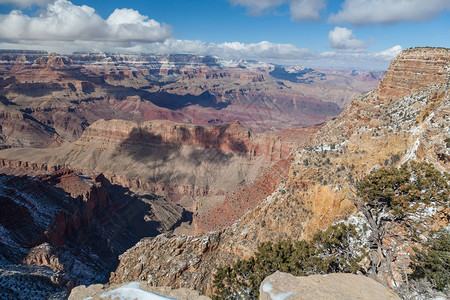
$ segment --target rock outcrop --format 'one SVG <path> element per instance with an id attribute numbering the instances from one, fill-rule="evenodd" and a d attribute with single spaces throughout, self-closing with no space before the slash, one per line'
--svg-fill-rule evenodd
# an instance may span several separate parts
<path id="1" fill-rule="evenodd" d="M 297 277 L 286 273 L 277 272 L 267 277 L 261 284 L 260 289 L 260 300 L 282 299 L 291 300 L 313 299 L 322 300 L 332 299 L 341 300 L 354 300 L 359 299 L 363 300 L 388 299 L 401 299 L 396 294 L 386 288 L 381 284 L 363 275 L 345 274 L 314 275 L 302 277 Z"/>
<path id="2" fill-rule="evenodd" d="M 95 282 L 104 282 L 108 273 L 116 267 L 118 255 L 133 245 L 143 237 L 154 236 L 173 229 L 188 218 L 183 208 L 153 195 L 139 196 L 122 187 L 112 184 L 101 174 L 93 177 L 85 176 L 63 169 L 54 174 L 36 177 L 0 175 L 0 258 L 0 271 L 4 274 L 20 274 L 16 276 L 6 277 L 3 285 L 13 286 L 1 297 L 12 298 L 18 290 L 13 288 L 15 279 L 20 277 L 32 287 L 39 278 L 51 285 L 70 287 L 78 283 L 89 284 Z"/>
<path id="3" fill-rule="evenodd" d="M 152 299 L 167 299 L 190 300 L 210 300 L 211 298 L 200 294 L 198 291 L 184 288 L 176 289 L 172 289 L 169 287 L 153 287 L 144 282 L 133 282 L 129 283 L 105 286 L 100 284 L 92 285 L 88 287 L 82 286 L 75 287 L 71 292 L 68 299 L 71 300 L 82 300 L 87 298 L 94 300 L 107 299 L 105 300 L 116 299 L 121 297 L 131 296 L 135 299 L 139 300 Z"/>
<path id="4" fill-rule="evenodd" d="M 44 174 L 66 167 L 85 174 L 102 173 L 112 182 L 129 188 L 138 193 L 155 193 L 182 205 L 195 214 L 193 228 L 189 232 L 202 232 L 217 228 L 237 219 L 248 210 L 257 206 L 266 196 L 270 195 L 287 174 L 289 163 L 286 159 L 291 151 L 307 141 L 313 134 L 319 130 L 321 126 L 285 130 L 280 132 L 256 133 L 237 121 L 227 124 L 212 126 L 190 125 L 165 121 L 134 122 L 119 120 L 99 120 L 90 126 L 76 142 L 53 149 L 8 149 L 0 152 L 0 170 L 7 173 L 20 174 Z M 219 220 L 214 218 L 220 214 Z"/>
<path id="5" fill-rule="evenodd" d="M 42 147 L 53 143 L 54 135 L 61 141 L 76 141 L 88 126 L 101 119 L 120 119 L 134 121 L 167 120 L 198 125 L 223 124 L 238 120 L 259 132 L 320 124 L 338 115 L 347 104 L 351 96 L 374 88 L 382 76 L 382 72 L 323 70 L 306 69 L 295 72 L 289 69 L 290 78 L 278 78 L 272 71 L 276 68 L 287 69 L 269 64 L 241 61 L 225 61 L 215 57 L 188 55 L 116 55 L 105 53 L 77 53 L 67 56 L 36 51 L 6 51 L 0 51 L 0 98 L 2 103 L 8 103 L 8 110 L 0 105 L 0 111 L 25 116 L 27 125 L 22 131 L 5 128 L 0 143 L 0 147 Z M 9 125 L 8 115 L 0 115 L 0 125 Z M 41 134 L 39 143 L 28 131 Z M 44 135 L 46 131 L 54 133 Z"/>
<path id="6" fill-rule="evenodd" d="M 378 86 L 375 91 L 376 95 L 382 100 L 390 99 L 395 100 L 410 94 L 415 91 L 423 90 L 430 85 L 442 84 L 448 81 L 448 72 L 450 56 L 449 50 L 445 48 L 416 48 L 402 51 L 397 58 L 393 60 L 386 74 Z"/>
<path id="7" fill-rule="evenodd" d="M 231 263 L 250 256 L 261 242 L 285 239 L 309 239 L 315 233 L 348 216 L 356 209 L 349 197 L 349 187 L 352 181 L 363 176 L 375 168 L 400 164 L 409 160 L 428 161 L 441 171 L 450 172 L 448 140 L 450 98 L 448 68 L 444 68 L 447 73 L 446 81 L 442 82 L 440 78 L 419 91 L 413 88 L 409 94 L 401 98 L 389 97 L 383 100 L 374 91 L 354 99 L 339 117 L 325 125 L 306 146 L 294 153 L 288 177 L 276 190 L 253 210 L 247 213 L 231 226 L 220 231 L 207 233 L 194 237 L 161 236 L 154 239 L 145 239 L 120 256 L 120 264 L 109 280 L 116 283 L 136 280 L 143 277 L 157 285 L 168 285 L 175 287 L 187 285 L 211 296 L 214 271 L 217 266 Z M 424 56 L 428 55 L 429 64 L 434 65 L 433 61 L 448 57 L 444 65 L 449 66 L 449 49 L 443 49 L 447 55 L 435 55 L 435 49 L 415 49 Z M 422 72 L 420 63 L 412 73 Z M 400 54 L 399 58 L 393 65 L 400 63 L 404 54 Z M 199 241 L 207 241 L 204 248 L 199 246 Z M 133 269 L 138 262 L 142 265 L 139 269 Z M 178 253 L 172 260 L 174 250 Z"/>

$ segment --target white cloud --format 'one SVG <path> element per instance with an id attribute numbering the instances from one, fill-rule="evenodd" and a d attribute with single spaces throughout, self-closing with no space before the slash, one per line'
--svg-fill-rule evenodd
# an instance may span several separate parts
<path id="1" fill-rule="evenodd" d="M 396 58 L 398 54 L 402 51 L 402 47 L 400 45 L 396 45 L 396 46 L 374 54 L 375 57 L 378 57 L 387 59 L 389 59 L 387 60 Z"/>
<path id="2" fill-rule="evenodd" d="M 267 62 L 289 65 L 298 65 L 310 67 L 361 69 L 374 70 L 386 70 L 390 62 L 401 50 L 401 46 L 395 46 L 380 52 L 373 53 L 365 52 L 331 51 L 320 53 L 314 53 L 305 48 L 299 48 L 290 44 L 278 44 L 265 41 L 264 42 L 247 44 L 238 42 L 231 42 L 218 44 L 200 41 L 168 39 L 163 42 L 149 43 L 127 43 L 80 41 L 76 41 L 68 43 L 63 41 L 24 41 L 20 44 L 16 43 L 0 42 L 0 49 L 18 49 L 41 50 L 66 54 L 76 51 L 101 52 L 132 53 L 179 54 L 214 55 L 226 59 L 250 59 Z"/>
<path id="3" fill-rule="evenodd" d="M 390 63 L 392 59 L 396 58 L 398 54 L 402 51 L 402 47 L 399 44 L 393 47 L 383 51 L 371 53 L 365 52 L 346 52 L 334 51 L 324 52 L 319 55 L 316 59 L 322 66 L 326 66 L 340 68 L 355 68 L 371 70 L 386 70 Z"/>
<path id="4" fill-rule="evenodd" d="M 247 8 L 248 12 L 252 15 L 260 15 L 268 12 L 284 4 L 288 4 L 290 8 L 291 15 L 293 20 L 298 21 L 309 21 L 318 20 L 320 11 L 325 7 L 325 0 L 228 0 L 231 4 L 243 6 Z"/>
<path id="5" fill-rule="evenodd" d="M 330 47 L 337 49 L 362 49 L 368 47 L 364 41 L 356 39 L 351 29 L 343 27 L 335 27 L 334 30 L 330 31 L 328 37 L 330 41 Z"/>
<path id="6" fill-rule="evenodd" d="M 279 61 L 300 60 L 313 54 L 307 49 L 303 48 L 299 48 L 291 44 L 278 44 L 265 41 L 256 43 L 227 42 L 218 44 L 199 41 L 181 40 L 169 39 L 163 42 L 136 46 L 134 50 L 138 52 L 147 52 L 159 54 L 176 53 L 181 53 L 207 55 L 215 55 L 227 59 L 251 59 L 267 61 Z"/>
<path id="7" fill-rule="evenodd" d="M 264 13 L 271 9 L 275 8 L 281 5 L 287 1 L 285 0 L 228 0 L 231 4 L 243 6 L 247 8 L 249 13 L 253 15 L 259 15 Z"/>
<path id="8" fill-rule="evenodd" d="M 309 21 L 318 20 L 320 11 L 325 7 L 325 0 L 292 0 L 290 6 L 290 10 L 293 20 L 298 21 Z"/>
<path id="9" fill-rule="evenodd" d="M 347 23 L 359 26 L 373 24 L 390 24 L 405 21 L 409 21 L 418 22 L 432 19 L 441 13 L 450 10 L 450 0 L 361 0 L 346 0 L 342 5 L 342 9 L 335 14 L 330 14 L 329 21 L 332 23 Z"/>
<path id="10" fill-rule="evenodd" d="M 59 0 L 48 5 L 45 11 L 38 16 L 32 17 L 24 14 L 19 10 L 13 10 L 7 15 L 0 15 L 0 38 L 4 40 L 34 40 L 57 41 L 99 41 L 134 42 L 138 41 L 143 42 L 154 42 L 164 40 L 172 35 L 172 31 L 170 27 L 142 15 L 137 11 L 130 9 L 117 9 L 105 20 L 97 14 L 93 8 L 85 5 L 77 6 L 66 0 Z"/>
<path id="11" fill-rule="evenodd" d="M 41 6 L 46 6 L 47 4 L 55 2 L 57 0 L 0 0 L 0 5 L 3 4 L 11 4 L 22 8 L 25 7 L 29 7 L 34 5 Z"/>

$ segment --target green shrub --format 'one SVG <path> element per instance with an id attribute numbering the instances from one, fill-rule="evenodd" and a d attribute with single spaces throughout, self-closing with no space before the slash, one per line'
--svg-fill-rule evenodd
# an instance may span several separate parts
<path id="1" fill-rule="evenodd" d="M 246 260 L 240 260 L 232 266 L 222 266 L 218 268 L 214 281 L 215 293 L 212 299 L 258 299 L 260 285 L 264 278 L 278 271 L 289 273 L 298 276 L 339 272 L 348 272 L 355 273 L 361 270 L 359 263 L 365 254 L 364 252 L 357 252 L 352 242 L 360 239 L 353 225 L 341 224 L 330 227 L 326 230 L 315 235 L 310 242 L 285 240 L 275 243 L 269 242 L 260 244 L 254 256 Z"/>
<path id="2" fill-rule="evenodd" d="M 413 263 L 413 272 L 410 277 L 413 279 L 417 279 L 424 278 L 430 282 L 434 288 L 440 291 L 445 291 L 449 289 L 450 285 L 450 233 L 447 229 L 442 229 L 436 233 L 437 234 L 425 244 L 425 248 L 421 250 L 415 249 L 416 255 L 412 257 Z"/>

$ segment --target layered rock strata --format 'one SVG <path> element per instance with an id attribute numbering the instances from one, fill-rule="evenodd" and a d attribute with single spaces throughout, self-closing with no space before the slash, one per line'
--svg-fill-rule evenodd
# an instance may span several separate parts
<path id="1" fill-rule="evenodd" d="M 300 68 L 287 68 L 263 63 L 240 61 L 225 61 L 215 57 L 188 55 L 123 55 L 103 53 L 77 53 L 67 56 L 35 51 L 0 51 L 0 101 L 9 108 L 0 105 L 0 110 L 8 113 L 0 116 L 0 125 L 5 128 L 0 143 L 0 147 L 44 147 L 54 143 L 54 139 L 73 142 L 79 138 L 87 127 L 100 119 L 120 119 L 137 121 L 168 120 L 199 125 L 209 125 L 229 123 L 234 120 L 239 120 L 258 132 L 313 125 L 322 123 L 337 115 L 347 104 L 351 96 L 372 89 L 382 77 L 382 72 L 336 70 L 319 70 Z M 12 115 L 22 116 L 27 120 L 19 123 L 27 126 L 22 127 L 10 125 Z"/>
<path id="2" fill-rule="evenodd" d="M 276 188 L 288 171 L 288 163 L 285 159 L 291 150 L 306 142 L 321 127 L 300 128 L 262 134 L 258 134 L 236 121 L 228 124 L 207 127 L 182 124 L 167 121 L 135 122 L 116 120 L 100 120 L 86 129 L 82 137 L 72 144 L 67 144 L 55 149 L 9 149 L 0 152 L 0 170 L 7 173 L 20 174 L 39 174 L 51 172 L 64 167 L 70 168 L 86 174 L 101 172 L 113 183 L 128 187 L 139 193 L 156 193 L 174 202 L 180 203 L 195 214 L 193 230 L 197 232 L 207 231 L 224 225 L 237 219 L 246 211 L 253 208 Z M 220 213 L 219 207 L 225 208 L 225 213 Z"/>
<path id="3" fill-rule="evenodd" d="M 421 90 L 411 89 L 409 94 L 401 98 L 389 97 L 383 100 L 375 91 L 356 98 L 337 119 L 325 125 L 307 145 L 293 154 L 289 175 L 283 183 L 257 207 L 228 228 L 194 237 L 162 235 L 154 239 L 145 239 L 120 256 L 120 264 L 109 280 L 115 283 L 135 280 L 140 278 L 156 285 L 187 286 L 197 289 L 208 295 L 212 295 L 212 282 L 216 266 L 233 263 L 240 259 L 249 257 L 261 242 L 285 239 L 308 239 L 315 233 L 348 216 L 354 211 L 355 207 L 349 197 L 349 187 L 354 180 L 363 176 L 375 168 L 386 166 L 397 166 L 409 160 L 426 161 L 433 164 L 439 170 L 450 172 L 448 137 L 450 101 L 448 74 L 450 69 L 446 67 L 446 82 L 439 79 Z M 428 55 L 428 64 L 419 66 L 411 72 L 429 72 L 428 67 L 433 69 L 436 62 L 447 56 L 450 50 L 444 49 L 446 55 L 435 55 L 436 49 L 420 49 L 408 50 L 405 55 Z M 394 68 L 405 54 L 400 54 L 399 59 L 393 63 Z M 137 264 L 141 266 L 137 269 L 132 268 Z M 450 63 L 448 58 L 445 65 Z"/>
<path id="4" fill-rule="evenodd" d="M 68 288 L 79 283 L 89 283 L 105 281 L 107 274 L 117 265 L 117 256 L 130 247 L 143 237 L 154 236 L 173 229 L 188 218 L 183 209 L 155 196 L 137 196 L 127 189 L 111 184 L 102 174 L 92 177 L 80 175 L 68 170 L 61 171 L 45 176 L 33 177 L 0 175 L 0 203 L 2 208 L 0 212 L 0 272 L 5 276 L 2 280 L 4 289 L 0 291 L 2 297 L 10 298 L 21 291 L 14 287 L 17 283 L 13 274 L 23 278 L 26 283 L 23 289 L 33 286 L 40 277 L 51 286 L 64 286 Z M 44 290 L 50 294 L 52 289 L 47 286 Z"/>

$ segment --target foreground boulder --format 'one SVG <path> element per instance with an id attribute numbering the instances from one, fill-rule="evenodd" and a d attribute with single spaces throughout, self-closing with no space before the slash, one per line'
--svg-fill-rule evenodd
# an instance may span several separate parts
<path id="1" fill-rule="evenodd" d="M 69 297 L 69 300 L 79 300 L 88 298 L 93 300 L 98 299 L 131 299 L 131 297 L 134 299 L 161 299 L 196 300 L 210 300 L 210 298 L 202 295 L 197 291 L 185 288 L 176 289 L 172 289 L 168 287 L 153 287 L 144 282 L 141 283 L 137 282 L 128 283 L 119 285 L 104 286 L 100 284 L 92 285 L 88 287 L 84 286 L 79 286 L 73 289 Z"/>
<path id="2" fill-rule="evenodd" d="M 260 287 L 260 299 L 264 300 L 281 299 L 285 300 L 296 299 L 344 299 L 348 300 L 355 299 L 400 299 L 397 295 L 379 283 L 365 276 L 345 273 L 339 273 L 323 275 L 315 275 L 299 277 L 277 271 L 277 272 L 267 277 L 262 283 Z"/>

